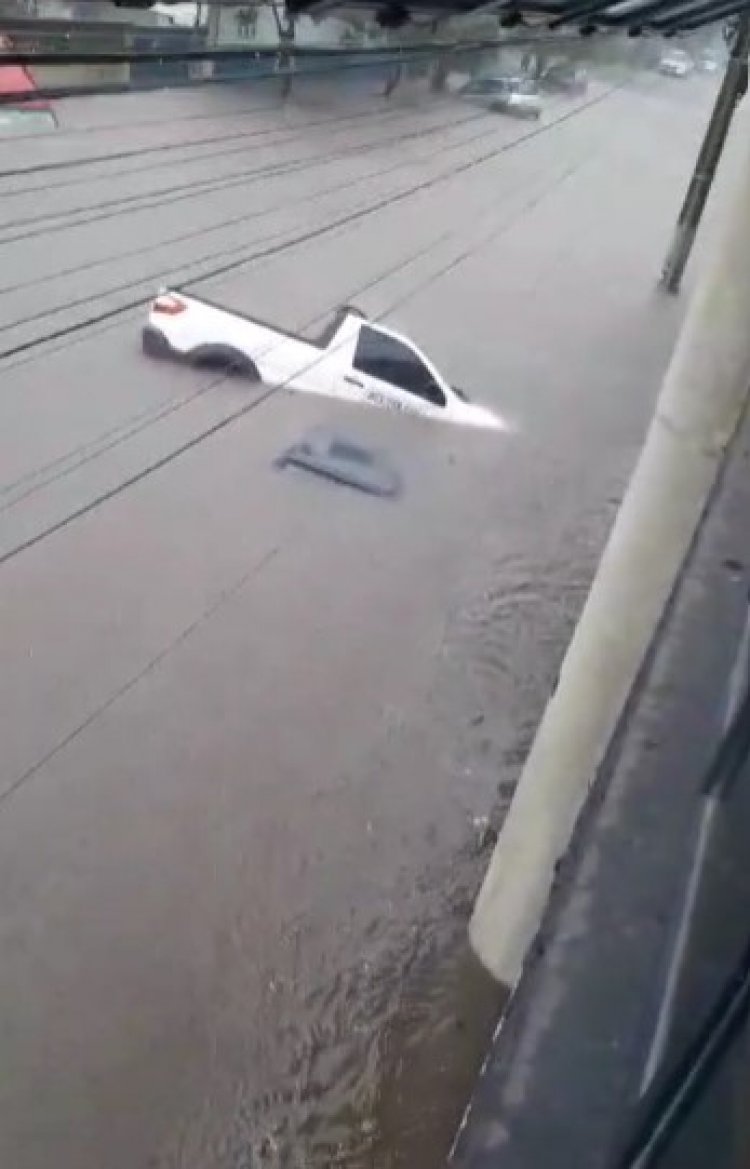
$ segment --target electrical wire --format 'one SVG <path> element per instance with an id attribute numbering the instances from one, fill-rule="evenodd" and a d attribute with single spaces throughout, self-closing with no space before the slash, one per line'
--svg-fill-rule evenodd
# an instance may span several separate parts
<path id="1" fill-rule="evenodd" d="M 470 53 L 481 51 L 473 41 L 462 45 L 433 42 L 420 45 L 371 47 L 308 46 L 296 45 L 288 49 L 278 42 L 246 46 L 177 48 L 90 50 L 84 52 L 52 50 L 0 53 L 0 66 L 32 67 L 41 65 L 46 66 L 158 63 L 158 64 L 237 60 L 241 62 L 274 59 L 286 51 L 293 60 L 332 60 L 356 57 L 372 59 L 376 63 L 404 62 L 430 55 L 445 53 Z M 482 52 L 499 45 L 496 41 L 492 46 L 486 44 L 480 47 Z"/>
<path id="2" fill-rule="evenodd" d="M 461 45 L 442 45 L 433 43 L 426 47 L 411 46 L 398 49 L 397 56 L 388 56 L 393 50 L 371 49 L 336 49 L 320 50 L 296 48 L 285 52 L 280 45 L 268 50 L 219 50 L 207 53 L 203 51 L 184 58 L 202 60 L 234 58 L 244 60 L 250 58 L 273 61 L 272 67 L 247 73 L 201 77 L 169 78 L 168 89 L 201 88 L 217 84 L 252 83 L 277 79 L 298 79 L 367 68 L 409 65 L 413 62 L 429 63 L 431 58 L 449 53 L 460 55 L 485 52 L 491 49 L 511 47 L 508 40 Z M 141 78 L 135 87 L 131 81 L 40 87 L 29 93 L 0 94 L 0 105 L 18 106 L 28 102 L 151 91 L 165 88 L 164 78 Z M 53 54 L 55 65 L 93 63 L 98 59 L 122 63 L 138 61 L 136 54 L 93 54 L 78 55 L 77 61 L 66 55 L 65 60 Z M 317 64 L 314 68 L 297 68 L 297 62 L 334 59 L 337 55 L 348 59 L 338 61 L 333 68 L 324 68 Z M 180 59 L 179 54 L 157 53 L 144 56 L 144 60 L 162 62 Z M 543 38 L 534 37 L 512 42 L 516 48 L 525 43 L 537 46 L 543 43 Z M 282 59 L 290 61 L 291 65 L 279 64 Z M 11 55 L 6 55 L 5 60 L 12 64 Z M 37 54 L 36 63 L 41 63 L 42 56 Z M 19 63 L 22 55 L 16 55 Z"/>
<path id="3" fill-rule="evenodd" d="M 306 193 L 288 201 L 281 207 L 276 203 L 269 207 L 241 213 L 215 222 L 208 227 L 200 227 L 168 236 L 161 237 L 158 244 L 152 244 L 75 265 L 58 271 L 0 287 L 0 297 L 26 288 L 43 285 L 52 280 L 92 270 L 120 260 L 205 236 L 238 224 L 251 221 L 307 201 L 313 201 L 334 191 L 351 189 L 371 179 L 410 167 L 414 161 L 414 155 L 381 169 L 377 169 L 311 193 Z M 256 180 L 281 177 L 291 173 L 308 173 L 354 155 L 373 154 L 414 138 L 420 141 L 427 133 L 420 131 L 381 143 L 375 143 L 366 148 L 358 148 L 308 164 L 304 161 L 277 167 L 254 175 Z M 195 196 L 214 193 L 218 189 L 247 185 L 246 179 L 231 179 L 219 187 L 198 192 Z M 474 135 L 443 146 L 444 153 L 470 143 L 478 136 Z M 149 203 L 133 209 L 138 212 L 179 201 L 175 199 Z M 88 225 L 101 217 L 96 217 L 65 226 L 66 230 Z M 14 237 L 20 239 L 40 235 L 49 235 L 50 231 L 40 231 Z M 480 120 L 467 118 L 456 124 Z M 103 218 L 115 217 L 118 213 L 112 212 Z M 0 332 L 6 331 L 9 326 L 1 325 Z M 2 239 L 0 246 L 10 241 Z M 70 301 L 61 307 L 70 307 Z"/>
<path id="4" fill-rule="evenodd" d="M 146 129 L 164 127 L 172 128 L 176 124 L 213 121 L 221 123 L 234 119 L 247 118 L 251 111 L 245 103 L 221 112 L 206 112 L 202 105 L 197 113 L 176 113 L 170 117 L 158 117 L 134 119 L 127 121 L 128 129 Z M 76 138 L 90 138 L 99 134 L 109 134 L 122 128 L 122 121 L 91 123 L 80 126 L 58 127 L 51 137 L 55 143 Z M 14 134 L 13 142 L 25 140 L 39 141 L 39 133 Z M 300 126 L 318 124 L 312 121 L 308 123 L 299 123 Z M 186 95 L 183 93 L 179 96 L 184 99 Z M 123 104 L 122 99 L 117 105 Z"/>
<path id="5" fill-rule="evenodd" d="M 284 131 L 284 126 L 248 131 L 240 131 L 219 137 L 212 135 L 188 141 L 160 143 L 124 150 L 45 162 L 30 166 L 0 171 L 0 180 L 73 169 L 150 155 L 247 138 L 264 137 Z M 298 126 L 289 128 L 290 132 L 353 120 L 371 115 L 370 109 L 351 114 L 300 122 Z M 246 116 L 253 112 L 246 108 L 223 115 L 204 114 L 187 117 L 183 120 L 205 118 L 219 121 Z M 104 126 L 88 128 L 83 131 L 70 131 L 70 136 L 88 135 L 100 129 L 109 133 L 122 129 L 122 124 L 115 123 Z M 129 128 L 134 127 L 171 125 L 171 122 L 150 121 L 139 123 L 129 123 Z M 26 189 L 32 191 L 46 188 L 17 188 L 9 192 L 10 196 Z M 54 141 L 58 142 L 65 132 L 55 131 Z M 91 181 L 85 177 L 75 182 Z M 38 136 L 33 136 L 33 141 L 38 141 Z"/>
<path id="6" fill-rule="evenodd" d="M 248 110 L 246 105 L 240 105 L 233 109 L 220 112 L 206 112 L 202 110 L 196 113 L 183 114 L 177 113 L 166 118 L 145 118 L 129 121 L 128 127 L 132 129 L 166 126 L 171 129 L 176 123 L 202 121 L 223 121 L 247 116 Z M 109 133 L 113 130 L 121 128 L 121 122 L 113 122 L 66 128 L 60 126 L 54 133 L 54 142 L 67 139 L 104 133 Z M 14 142 L 25 139 L 39 140 L 38 134 L 23 135 L 17 134 L 12 138 Z M 120 157 L 120 151 L 113 155 L 92 156 L 91 160 Z M 322 124 L 325 120 L 300 123 L 300 126 Z M 252 75 L 245 78 L 237 78 L 238 84 L 244 80 L 252 82 Z M 72 162 L 63 162 L 61 166 L 78 165 L 76 160 Z M 0 178 L 6 173 L 25 173 L 22 169 L 20 172 L 0 172 Z M 132 95 L 137 96 L 137 88 Z"/>
<path id="7" fill-rule="evenodd" d="M 402 58 L 385 59 L 381 57 L 375 66 L 367 60 L 353 60 L 337 63 L 334 68 L 293 68 L 280 66 L 264 71 L 260 70 L 250 74 L 228 75 L 217 75 L 199 78 L 169 78 L 168 89 L 199 89 L 219 85 L 229 85 L 241 83 L 254 84 L 264 81 L 317 78 L 331 74 L 391 65 L 398 66 L 406 63 Z M 80 97 L 114 95 L 130 93 L 149 92 L 166 88 L 164 78 L 141 79 L 135 87 L 131 81 L 38 88 L 27 93 L 0 94 L 0 106 L 18 107 L 24 104 L 41 100 L 48 101 Z"/>
<path id="8" fill-rule="evenodd" d="M 84 159 L 67 160 L 38 164 L 34 167 L 0 171 L 0 179 L 24 174 L 79 166 L 100 161 L 116 160 L 140 153 L 155 152 L 162 148 L 156 146 L 134 151 L 120 151 Z M 27 101 L 68 96 L 106 94 L 125 92 L 137 93 L 146 90 L 125 86 L 124 92 L 121 88 L 90 89 L 75 88 L 70 92 L 37 89 L 28 94 L 0 95 L 0 105 L 5 103 L 15 105 Z M 267 75 L 255 74 L 230 78 L 217 78 L 212 80 L 251 84 L 256 81 L 282 77 L 298 78 L 323 76 L 348 69 L 351 64 L 343 63 L 332 69 L 298 70 L 274 70 Z M 377 56 L 378 60 L 373 62 L 364 61 L 366 67 L 408 64 L 408 57 L 402 53 L 395 57 L 384 56 L 382 50 L 337 50 L 330 51 L 345 54 L 348 58 L 359 53 L 363 56 Z M 232 117 L 241 115 L 241 110 L 236 113 L 217 115 L 203 113 L 159 121 L 151 119 L 132 124 L 136 126 L 167 125 L 172 126 L 175 121 Z M 474 46 L 454 46 L 453 51 L 458 54 L 482 52 L 492 47 L 509 47 L 510 41 L 478 43 Z M 61 131 L 55 134 L 56 141 L 65 135 L 78 135 L 83 132 L 98 132 L 117 127 L 115 123 L 113 127 L 91 127 L 84 130 Z M 513 46 L 520 47 L 526 43 L 538 44 L 538 39 L 527 38 L 513 41 Z M 163 149 L 180 149 L 184 144 L 166 144 Z M 187 83 L 198 88 L 207 82 L 205 78 L 202 82 Z M 165 89 L 163 80 L 159 80 L 155 88 Z M 441 50 L 433 45 L 430 50 L 434 55 Z M 166 88 L 173 88 L 172 82 Z M 0 56 L 0 65 L 4 62 Z M 162 55 L 161 59 L 168 59 Z"/>
<path id="9" fill-rule="evenodd" d="M 553 38 L 534 36 L 441 41 L 435 40 L 398 45 L 362 46 L 283 44 L 279 41 L 264 44 L 256 43 L 246 45 L 214 46 L 206 44 L 183 48 L 158 47 L 154 48 L 96 49 L 83 51 L 55 50 L 0 52 L 0 65 L 27 67 L 45 65 L 127 64 L 272 59 L 283 53 L 296 60 L 315 60 L 369 58 L 376 62 L 389 61 L 406 62 L 427 56 L 464 55 L 532 44 L 537 45 Z M 159 36 L 158 31 L 145 28 L 139 35 L 144 39 Z M 554 43 L 559 44 L 559 38 L 554 38 Z"/>
<path id="10" fill-rule="evenodd" d="M 87 717 L 11 783 L 0 791 L 0 806 L 10 798 L 61 751 L 72 743 L 100 717 L 163 663 L 172 652 L 187 641 L 196 631 L 208 621 L 229 601 L 240 593 L 254 577 L 268 565 L 279 552 L 279 547 L 272 547 L 226 588 L 166 645 L 139 670 L 89 713 Z"/>
<path id="11" fill-rule="evenodd" d="M 106 220 L 174 204 L 220 191 L 239 185 L 249 185 L 253 182 L 307 168 L 309 164 L 322 165 L 334 160 L 337 156 L 333 153 L 316 159 L 314 154 L 282 162 L 266 164 L 232 172 L 217 178 L 201 178 L 118 198 L 105 199 L 66 210 L 52 211 L 30 216 L 23 216 L 0 226 L 0 232 L 12 232 L 17 228 L 29 228 L 2 237 L 0 241 L 2 245 L 48 236 Z"/>
<path id="12" fill-rule="evenodd" d="M 71 467 L 59 471 L 40 483 L 36 483 L 0 507 L 0 513 L 9 511 L 30 496 L 58 481 L 168 417 L 182 410 L 214 389 L 225 380 L 226 374 L 218 376 L 178 401 L 156 410 L 142 411 L 87 443 L 3 486 L 0 490 L 0 496 L 11 494 L 31 480 L 36 480 L 46 471 L 55 470 L 62 462 L 67 462 L 79 454 L 84 456 Z M 430 239 L 426 245 L 422 245 L 384 270 L 366 283 L 347 293 L 344 299 L 348 303 L 376 287 L 385 280 L 397 274 L 433 250 L 440 241 Z M 303 335 L 319 323 L 325 314 L 317 314 L 301 325 L 299 331 Z M 264 350 L 262 356 L 267 357 L 278 345 L 273 345 Z M 107 444 L 90 451 L 91 447 L 103 442 Z M 326 311 L 333 312 L 337 306 L 333 305 Z"/>
<path id="13" fill-rule="evenodd" d="M 63 329 L 39 338 L 31 344 L 19 348 L 19 357 L 15 360 L 9 355 L 6 364 L 6 369 L 15 369 L 48 355 L 62 352 L 80 343 L 90 336 L 97 336 L 117 326 L 121 320 L 134 317 L 137 313 L 150 298 L 146 297 L 119 308 L 113 312 L 89 319 L 70 329 Z M 613 86 L 591 102 L 583 104 L 554 122 L 546 124 L 549 128 L 582 112 L 591 105 L 606 99 L 611 94 L 625 86 L 625 81 Z M 334 232 L 339 229 L 334 225 L 332 229 Z"/>
<path id="14" fill-rule="evenodd" d="M 392 303 L 385 312 L 389 313 L 407 301 L 453 269 L 481 248 L 486 246 L 492 237 L 507 229 L 520 217 L 517 213 L 508 221 L 494 228 L 437 270 L 419 282 L 415 288 Z M 66 469 L 58 476 L 53 476 L 52 482 L 63 475 L 74 472 L 80 466 L 98 457 L 113 447 L 121 444 L 140 431 L 159 421 L 166 414 L 163 409 L 156 418 L 152 419 L 147 418 L 141 421 L 136 419 L 136 425 L 131 427 L 123 433 L 121 428 L 114 428 L 120 431 L 119 435 L 111 432 L 102 437 L 108 438 L 112 434 L 112 441 L 104 448 L 99 448 L 71 467 Z M 381 282 L 385 277 L 413 262 L 421 255 L 431 252 L 449 236 L 455 236 L 459 234 L 455 229 L 442 235 L 438 240 L 430 241 L 426 247 L 422 247 L 405 259 L 400 261 L 396 266 L 372 280 L 349 295 L 349 300 L 354 296 L 361 295 L 363 290 Z M 569 167 L 552 185 L 531 199 L 522 209 L 520 214 L 525 214 L 535 206 L 555 187 L 565 180 L 572 173 L 579 168 L 580 163 L 572 167 Z M 182 401 L 166 408 L 167 414 L 181 408 L 186 405 L 197 396 L 201 396 L 208 392 L 224 379 L 217 379 Z M 69 452 L 58 461 L 68 460 L 79 452 Z M 32 487 L 30 493 L 49 485 L 48 481 L 36 487 Z M 37 477 L 40 472 L 37 468 L 31 477 Z M 211 427 L 210 432 L 215 434 L 215 428 Z M 494 199 L 490 205 L 494 207 Z M 66 523 L 71 522 L 69 517 Z M 101 437 L 96 442 L 101 442 Z M 13 506 L 12 503 L 6 506 Z M 204 437 L 208 436 L 204 432 Z"/>
<path id="15" fill-rule="evenodd" d="M 0 514 L 9 511 L 30 497 L 60 481 L 146 430 L 187 407 L 217 387 L 217 380 L 213 380 L 179 400 L 157 410 L 143 411 L 85 444 L 20 477 L 0 490 L 0 496 L 10 495 L 21 487 L 26 488 L 0 507 Z M 493 219 L 491 229 L 420 282 L 417 291 L 408 291 L 394 301 L 374 319 L 382 319 L 452 271 L 482 247 L 486 247 L 518 220 L 517 212 L 498 225 L 494 220 L 498 201 L 493 197 L 472 218 L 484 218 L 489 212 Z M 454 227 L 445 230 L 364 284 L 346 293 L 344 300 L 348 304 L 396 274 L 460 236 L 463 230 Z M 521 212 L 525 215 L 581 168 L 586 159 L 573 164 L 524 204 Z M 302 334 L 320 324 L 322 313 L 301 325 Z M 257 356 L 267 357 L 279 346 L 274 343 Z M 59 469 L 63 463 L 68 463 L 78 455 L 83 456 L 71 465 Z M 521 187 L 514 188 L 513 194 L 525 185 L 525 180 L 521 180 Z M 336 306 L 332 305 L 326 311 L 333 312 Z M 45 479 L 39 477 L 51 471 Z"/>
<path id="16" fill-rule="evenodd" d="M 117 177 L 127 177 L 179 166 L 189 166 L 210 159 L 225 157 L 246 151 L 248 141 L 261 139 L 260 149 L 302 140 L 307 129 L 325 127 L 333 133 L 339 125 L 347 126 L 352 122 L 367 119 L 374 122 L 396 120 L 407 111 L 392 109 L 366 109 L 352 114 L 313 121 L 294 127 L 278 127 L 244 131 L 218 137 L 212 136 L 192 142 L 174 143 L 148 147 L 141 151 L 134 151 L 131 158 L 143 154 L 155 154 L 159 156 L 164 152 L 197 150 L 201 146 L 220 147 L 183 158 L 168 157 L 162 161 L 148 161 L 141 165 L 110 168 L 102 175 L 80 175 L 50 184 L 16 187 L 0 192 L 0 200 L 36 193 L 51 193 L 77 186 L 88 186 L 109 181 Z M 241 143 L 230 147 L 223 147 L 224 142 Z M 108 162 L 107 156 L 103 156 L 100 162 Z"/>
<path id="17" fill-rule="evenodd" d="M 177 113 L 167 118 L 145 118 L 128 122 L 129 128 L 140 128 L 164 126 L 173 127 L 176 123 L 202 121 L 225 121 L 235 117 L 247 116 L 246 106 L 239 106 L 235 109 L 218 113 L 201 112 L 186 114 Z M 120 122 L 111 122 L 71 128 L 59 127 L 54 134 L 54 141 L 58 141 L 83 135 L 90 136 L 102 133 L 109 133 L 114 129 L 120 129 Z M 503 38 L 502 47 L 522 47 L 526 45 L 539 43 L 539 38 L 524 37 L 520 38 Z M 38 135 L 16 135 L 12 138 L 14 142 L 30 138 L 38 141 Z M 555 45 L 575 38 L 558 35 L 555 39 Z M 85 35 L 86 30 L 79 27 L 76 36 Z"/>
<path id="18" fill-rule="evenodd" d="M 256 220 L 305 203 L 311 203 L 335 192 L 345 191 L 376 178 L 380 178 L 414 164 L 414 157 L 356 177 L 345 182 L 337 181 L 312 193 L 305 193 L 285 202 L 282 208 L 275 204 L 229 217 L 212 224 L 206 228 L 194 228 L 176 235 L 161 237 L 158 244 L 145 244 L 139 248 L 130 248 L 127 253 L 101 257 L 52 272 L 0 287 L 0 297 L 48 283 L 69 276 L 78 276 L 84 272 L 103 267 L 119 260 L 131 260 L 132 256 L 151 255 L 157 249 L 168 247 L 175 243 L 184 243 L 239 224 Z M 236 241 L 234 247 L 196 258 L 214 258 L 218 255 L 236 254 L 237 245 Z M 14 324 L 0 325 L 0 332 L 10 329 Z M 460 139 L 457 143 L 445 148 L 465 145 L 465 139 Z M 71 306 L 69 301 L 59 307 L 61 311 Z M 273 177 L 290 172 L 284 171 L 273 172 Z M 304 173 L 310 172 L 314 167 L 304 167 Z M 26 320 L 21 319 L 15 325 L 25 324 Z M 369 151 L 375 151 L 378 146 L 371 146 Z M 332 158 L 326 158 L 325 165 L 330 163 Z M 417 137 L 421 140 L 424 134 L 418 133 Z M 392 138 L 387 145 L 393 144 Z"/>
<path id="19" fill-rule="evenodd" d="M 194 281 L 208 279 L 286 250 L 320 236 L 390 205 L 391 200 L 398 201 L 425 187 L 423 183 L 410 187 L 394 196 L 386 196 L 375 204 L 365 203 L 362 207 L 321 226 L 306 230 L 299 235 L 282 239 L 280 243 L 271 243 L 267 248 L 238 255 L 236 244 L 228 248 L 202 256 L 200 260 L 229 256 L 233 257 L 227 262 L 193 277 Z M 164 271 L 163 266 L 133 280 L 126 281 L 98 293 L 87 294 L 74 300 L 68 299 L 65 304 L 31 314 L 0 326 L 0 333 L 19 328 L 62 312 L 101 300 L 102 296 L 130 290 L 143 285 L 153 285 L 154 280 L 163 279 Z M 0 352 L 0 361 L 50 340 L 65 336 L 131 308 L 146 305 L 150 299 L 150 293 L 128 303 L 47 335 L 40 339 L 34 339 Z M 410 160 L 396 163 L 382 171 L 376 171 L 351 181 L 348 186 L 382 177 L 385 173 L 402 169 L 411 164 Z M 286 234 L 276 232 L 264 239 L 273 241 Z M 182 267 L 192 267 L 198 260 L 185 261 Z M 203 235 L 203 228 L 190 233 L 191 237 Z M 441 172 L 446 177 L 452 177 L 453 171 Z M 487 134 L 473 135 L 472 141 Z M 493 150 L 487 157 L 494 157 L 497 152 Z M 342 186 L 338 184 L 332 189 L 340 190 Z M 264 240 L 254 240 L 253 246 Z M 468 145 L 465 141 L 455 145 Z M 304 196 L 301 202 L 308 201 Z"/>
<path id="20" fill-rule="evenodd" d="M 275 255 L 370 215 L 447 181 L 507 152 L 547 132 L 605 100 L 620 86 L 610 89 L 552 121 L 543 124 L 515 139 L 469 159 L 430 178 L 408 186 L 401 191 L 349 212 L 326 225 L 320 226 L 284 241 L 270 244 L 267 248 L 237 257 L 235 248 L 230 260 L 191 278 L 195 282 L 211 279 L 242 267 L 259 259 Z M 66 336 L 135 307 L 146 304 L 151 297 L 141 297 L 76 323 L 57 329 L 41 338 L 30 339 L 0 352 L 0 360 L 4 360 L 53 340 Z M 132 289 L 152 278 L 144 276 L 137 280 L 125 282 L 103 292 L 82 297 L 50 310 L 44 310 L 0 327 L 0 332 L 21 327 L 65 310 L 100 300 L 102 296 Z M 466 145 L 493 136 L 498 130 L 481 131 L 460 145 Z"/>
<path id="21" fill-rule="evenodd" d="M 136 194 L 98 201 L 64 210 L 52 211 L 30 216 L 22 216 L 0 225 L 0 245 L 51 234 L 115 217 L 199 197 L 242 184 L 247 180 L 256 180 L 301 169 L 312 169 L 343 158 L 440 132 L 444 128 L 477 120 L 478 115 L 465 115 L 448 121 L 421 127 L 390 139 L 375 139 L 371 142 L 358 143 L 324 154 L 308 153 L 297 158 L 254 166 L 217 177 L 199 178 Z M 4 234 L 20 227 L 32 227 L 44 224 L 35 230 L 20 231 L 15 234 Z"/>
<path id="22" fill-rule="evenodd" d="M 0 172 L 0 181 L 38 173 L 101 165 L 110 162 L 155 155 L 159 158 L 165 153 L 195 150 L 203 146 L 220 146 L 228 142 L 245 142 L 258 139 L 271 139 L 271 135 L 283 135 L 280 139 L 273 138 L 267 145 L 274 145 L 303 135 L 304 131 L 320 127 L 334 127 L 367 118 L 391 118 L 402 111 L 388 110 L 373 111 L 368 109 L 351 114 L 313 120 L 291 127 L 260 128 L 249 131 L 245 130 L 219 136 L 214 135 L 182 142 L 170 142 L 71 160 L 63 160 Z M 87 175 L 61 180 L 53 184 L 19 187 L 0 192 L 0 198 L 11 198 L 21 194 L 55 191 L 70 187 L 104 181 L 113 177 L 147 172 L 175 165 L 182 165 L 205 158 L 221 156 L 222 151 L 208 151 L 204 154 L 196 154 L 194 159 L 167 159 L 147 162 L 145 166 L 110 169 L 103 175 Z"/>
<path id="23" fill-rule="evenodd" d="M 426 246 L 421 246 L 404 260 L 399 262 L 395 269 L 391 268 L 387 270 L 386 275 L 394 274 L 393 272 L 412 263 L 417 258 L 439 246 L 448 239 L 453 237 L 458 234 L 455 229 L 450 229 L 429 242 Z M 37 469 L 28 475 L 24 476 L 0 489 L 0 496 L 14 490 L 28 478 L 36 478 L 41 471 Z M 359 295 L 373 287 L 380 282 L 383 277 L 378 277 L 371 283 L 347 294 L 347 299 L 350 300 L 355 296 Z M 311 328 L 318 322 L 319 318 L 317 317 L 301 326 L 302 332 L 309 328 Z M 480 214 L 485 214 L 488 210 L 492 209 L 497 205 L 495 196 L 487 206 L 483 208 Z M 106 432 L 103 437 L 108 437 L 112 432 Z M 70 454 L 62 457 L 65 459 L 71 457 Z M 54 460 L 52 465 L 56 464 L 60 460 Z M 192 394 L 188 400 L 192 400 Z M 46 466 L 40 470 L 46 470 Z M 115 427 L 115 431 L 119 429 Z"/>
<path id="24" fill-rule="evenodd" d="M 202 430 L 180 445 L 47 527 L 0 555 L 1 566 L 135 486 L 243 418 L 259 409 L 294 380 L 306 374 L 329 357 L 332 350 L 328 349 L 316 355 L 314 359 L 283 382 L 268 387 L 255 398 Z M 487 244 L 491 236 L 483 236 L 437 272 L 418 282 L 408 295 L 403 295 L 373 319 L 378 320 L 417 295 L 422 290 L 465 261 Z M 510 220 L 494 230 L 494 235 L 506 230 L 540 203 L 542 199 L 569 177 L 577 167 L 568 167 L 543 193 L 534 197 Z M 210 389 L 227 379 L 226 373 L 210 384 Z M 398 261 L 395 271 L 404 267 L 404 261 Z M 23 782 L 22 778 L 13 784 L 13 791 Z M 360 288 L 353 296 L 361 295 L 364 289 Z M 35 767 L 25 774 L 29 775 L 39 769 Z M 386 278 L 381 275 L 376 282 Z M 365 288 L 373 285 L 371 280 Z"/>

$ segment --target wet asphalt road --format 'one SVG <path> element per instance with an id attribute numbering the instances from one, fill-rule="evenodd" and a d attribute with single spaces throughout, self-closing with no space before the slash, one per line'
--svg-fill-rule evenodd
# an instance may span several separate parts
<path id="1" fill-rule="evenodd" d="M 246 1165 L 435 1165 L 450 1141 L 495 1004 L 464 955 L 464 923 L 483 865 L 476 820 L 500 814 L 553 678 L 644 430 L 682 307 L 657 298 L 652 285 L 709 100 L 711 83 L 638 80 L 622 88 L 596 82 L 584 102 L 551 102 L 538 128 L 410 90 L 388 105 L 364 86 L 308 85 L 284 108 L 270 90 L 230 89 L 69 102 L 57 135 L 0 144 L 0 599 L 3 646 L 0 821 L 0 1034 L 0 1163 L 19 1169 L 233 1169 Z M 144 301 L 159 284 L 176 282 L 293 328 L 314 326 L 337 304 L 352 301 L 415 337 L 452 381 L 505 415 L 510 433 L 475 433 L 279 392 L 250 411 L 257 387 L 146 360 L 138 348 Z M 283 448 L 320 422 L 387 449 L 406 480 L 402 500 L 385 503 L 271 465 Z"/>

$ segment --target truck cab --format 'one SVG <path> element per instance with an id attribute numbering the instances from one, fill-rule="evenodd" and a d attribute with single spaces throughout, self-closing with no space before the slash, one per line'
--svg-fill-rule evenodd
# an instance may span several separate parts
<path id="1" fill-rule="evenodd" d="M 343 323 L 330 350 L 337 367 L 337 376 L 343 384 L 343 396 L 351 397 L 353 393 L 372 405 L 456 421 L 488 425 L 495 422 L 494 417 L 466 399 L 465 395 L 450 385 L 423 352 L 409 339 L 387 327 L 349 313 Z"/>

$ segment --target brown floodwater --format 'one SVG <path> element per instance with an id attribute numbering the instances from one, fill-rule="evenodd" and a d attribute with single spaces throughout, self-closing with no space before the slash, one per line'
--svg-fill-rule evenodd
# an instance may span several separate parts
<path id="1" fill-rule="evenodd" d="M 329 1169 L 434 1169 L 449 1148 L 500 1007 L 497 991 L 467 950 L 466 926 L 476 890 L 641 439 L 681 308 L 653 302 L 652 275 L 706 102 L 697 80 L 679 107 L 663 87 L 591 88 L 588 107 L 550 102 L 542 135 L 525 125 L 410 92 L 384 110 L 367 93 L 280 106 L 231 91 L 98 99 L 61 110 L 61 134 L 0 145 L 2 168 L 44 168 L 0 180 L 2 392 L 0 396 L 2 680 L 0 830 L 0 1162 L 14 1169 Z M 144 359 L 137 346 L 142 310 L 129 304 L 161 283 L 201 278 L 199 292 L 291 327 L 303 327 L 348 300 L 415 337 L 450 379 L 506 417 L 507 432 L 476 432 L 280 392 L 260 403 L 258 387 Z M 280 451 L 320 423 L 386 451 L 405 479 L 400 500 L 382 501 L 273 465 Z M 289 244 L 271 257 L 248 259 L 271 232 Z M 377 202 L 346 228 L 325 223 Z M 675 133 L 643 140 L 644 110 L 651 124 Z M 256 398 L 257 408 L 221 425 Z"/>

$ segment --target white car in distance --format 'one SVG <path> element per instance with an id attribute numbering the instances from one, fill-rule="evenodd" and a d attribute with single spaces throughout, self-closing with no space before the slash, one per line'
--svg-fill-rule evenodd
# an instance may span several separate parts
<path id="1" fill-rule="evenodd" d="M 356 309 L 346 306 L 338 310 L 315 341 L 191 295 L 166 290 L 159 293 L 151 305 L 148 322 L 142 333 L 143 350 L 151 356 L 181 359 L 197 365 L 215 365 L 235 371 L 271 386 L 365 403 L 458 424 L 503 430 L 503 422 L 489 410 L 467 400 L 463 393 L 450 385 L 412 342 L 383 325 L 368 320 Z"/>
<path id="2" fill-rule="evenodd" d="M 539 119 L 542 113 L 542 102 L 539 86 L 535 80 L 527 77 L 487 77 L 470 80 L 460 91 L 461 96 L 475 104 L 481 105 L 490 111 L 509 114 L 520 118 Z"/>
<path id="3" fill-rule="evenodd" d="M 685 50 L 674 48 L 664 53 L 659 63 L 659 71 L 662 75 L 683 78 L 689 76 L 695 68 L 693 60 Z"/>

